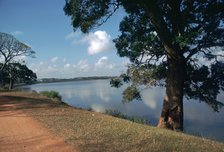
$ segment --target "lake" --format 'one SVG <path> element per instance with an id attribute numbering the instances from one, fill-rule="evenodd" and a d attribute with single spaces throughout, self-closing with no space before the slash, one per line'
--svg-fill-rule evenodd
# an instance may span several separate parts
<path id="1" fill-rule="evenodd" d="M 37 84 L 26 86 L 20 87 L 24 90 L 34 90 L 38 92 L 43 91 L 48 91 L 53 90 L 59 92 L 62 97 L 63 101 L 72 106 L 76 107 L 89 109 L 90 108 L 98 112 L 105 112 L 105 110 L 117 110 L 123 114 L 130 116 L 134 116 L 143 117 L 147 118 L 152 125 L 156 125 L 159 119 L 165 94 L 165 89 L 161 87 L 155 87 L 148 89 L 142 91 L 142 101 L 133 101 L 129 103 L 122 103 L 122 92 L 127 85 L 119 88 L 114 88 L 110 87 L 110 80 L 87 80 L 83 81 L 75 81 L 67 82 L 49 83 Z M 208 138 L 213 139 L 224 142 L 224 108 L 221 109 L 219 113 L 215 112 L 205 103 L 193 100 L 184 100 L 184 131 L 187 133 Z M 224 94 L 220 94 L 218 98 L 220 99 L 224 99 Z"/>

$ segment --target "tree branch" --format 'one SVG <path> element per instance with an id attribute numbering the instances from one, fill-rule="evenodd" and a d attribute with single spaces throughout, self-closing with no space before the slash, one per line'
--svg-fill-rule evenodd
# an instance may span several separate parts
<path id="1" fill-rule="evenodd" d="M 121 5 L 121 2 L 116 2 L 112 3 L 109 3 L 109 5 L 113 5 L 114 8 L 112 12 L 108 14 L 106 18 L 99 23 L 98 22 L 97 26 L 100 26 L 107 22 L 110 17 L 118 10 L 120 5 Z"/>

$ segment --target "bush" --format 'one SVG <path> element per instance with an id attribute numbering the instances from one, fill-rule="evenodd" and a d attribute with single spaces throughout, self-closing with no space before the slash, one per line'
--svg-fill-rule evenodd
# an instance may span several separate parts
<path id="1" fill-rule="evenodd" d="M 47 97 L 52 99 L 56 99 L 60 101 L 61 101 L 61 97 L 58 92 L 54 91 L 41 91 L 40 94 Z"/>
<path id="2" fill-rule="evenodd" d="M 142 117 L 129 117 L 129 119 L 127 120 L 129 120 L 136 123 L 143 124 L 148 124 L 146 125 L 150 124 L 148 120 L 146 118 Z"/>
<path id="3" fill-rule="evenodd" d="M 127 119 L 127 116 L 121 113 L 120 111 L 116 110 L 107 110 L 106 109 L 105 114 L 110 115 L 114 117 L 122 118 L 123 119 Z"/>
<path id="4" fill-rule="evenodd" d="M 146 118 L 142 117 L 130 117 L 126 115 L 123 114 L 117 110 L 107 110 L 106 109 L 105 114 L 120 118 L 128 120 L 136 123 L 143 124 L 149 124 L 149 122 Z"/>

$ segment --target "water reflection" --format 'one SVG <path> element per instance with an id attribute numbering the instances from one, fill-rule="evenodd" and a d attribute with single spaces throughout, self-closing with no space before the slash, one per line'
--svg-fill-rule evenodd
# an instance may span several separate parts
<path id="1" fill-rule="evenodd" d="M 105 112 L 106 108 L 102 105 L 98 104 L 93 104 L 91 105 L 91 109 L 92 109 L 97 112 Z"/>
<path id="2" fill-rule="evenodd" d="M 92 80 L 90 81 L 79 81 L 58 83 L 42 84 L 37 84 L 29 86 L 29 90 L 44 91 L 54 90 L 59 92 L 65 102 L 72 106 L 84 108 L 90 108 L 98 112 L 105 112 L 106 109 L 117 110 L 127 115 L 132 116 L 142 116 L 147 117 L 151 124 L 156 125 L 161 112 L 162 105 L 165 92 L 164 88 L 158 87 L 142 91 L 142 97 L 143 101 L 135 101 L 128 103 L 122 103 L 122 92 L 126 86 L 119 88 L 111 88 L 109 84 L 109 80 Z M 191 100 L 184 102 L 184 127 L 186 132 L 193 134 L 202 136 L 207 137 L 221 141 L 224 141 L 224 123 L 223 119 L 224 113 L 224 108 L 218 113 L 213 112 L 211 108 L 206 104 Z M 223 94 L 219 96 L 219 99 L 224 99 L 224 95 Z"/>

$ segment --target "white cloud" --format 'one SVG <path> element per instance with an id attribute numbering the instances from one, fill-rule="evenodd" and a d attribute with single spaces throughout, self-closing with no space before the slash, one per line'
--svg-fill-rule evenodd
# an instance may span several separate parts
<path id="1" fill-rule="evenodd" d="M 45 63 L 42 61 L 40 61 L 39 65 L 43 65 Z"/>
<path id="2" fill-rule="evenodd" d="M 109 102 L 110 99 L 109 92 L 104 90 L 102 89 L 103 88 L 99 89 L 99 91 L 97 91 L 98 96 L 105 102 Z"/>
<path id="3" fill-rule="evenodd" d="M 88 40 L 89 45 L 88 48 L 88 53 L 91 55 L 99 53 L 105 51 L 111 50 L 112 48 L 112 43 L 111 36 L 105 31 L 97 31 L 89 35 Z"/>
<path id="4" fill-rule="evenodd" d="M 126 67 L 131 64 L 131 63 L 129 59 L 125 59 L 122 63 L 123 66 Z"/>
<path id="5" fill-rule="evenodd" d="M 48 66 L 47 69 L 49 70 L 53 70 L 53 67 L 52 66 Z"/>
<path id="6" fill-rule="evenodd" d="M 14 59 L 12 59 L 12 61 L 19 62 L 25 62 L 27 60 L 27 56 L 23 55 L 19 56 L 14 57 Z"/>
<path id="7" fill-rule="evenodd" d="M 79 31 L 75 33 L 71 33 L 66 36 L 65 37 L 66 40 L 72 40 L 72 43 L 75 44 L 88 44 L 88 54 L 92 55 L 97 54 L 101 52 L 108 51 L 112 50 L 113 46 L 113 43 L 111 37 L 106 31 L 102 31 L 98 30 L 99 31 L 93 32 L 95 33 L 91 32 L 88 34 L 83 34 Z"/>
<path id="8" fill-rule="evenodd" d="M 100 69 L 101 71 L 105 71 L 105 72 L 114 68 L 115 66 L 115 64 L 111 64 L 110 65 L 109 60 L 107 56 L 104 56 L 100 58 L 95 64 L 95 71 L 96 71 Z"/>
<path id="9" fill-rule="evenodd" d="M 107 64 L 108 60 L 108 57 L 104 56 L 102 57 L 96 62 L 95 66 L 100 67 L 101 67 Z"/>
<path id="10" fill-rule="evenodd" d="M 157 106 L 156 102 L 154 98 L 155 97 L 151 95 L 153 94 L 149 94 L 147 91 L 147 94 L 144 90 L 142 93 L 142 99 L 145 104 L 152 109 L 155 109 Z"/>
<path id="11" fill-rule="evenodd" d="M 108 65 L 109 70 L 110 69 L 112 69 L 116 66 L 113 64 L 112 64 Z"/>
<path id="12" fill-rule="evenodd" d="M 71 66 L 71 64 L 66 64 L 65 63 L 64 68 L 70 68 Z"/>
<path id="13" fill-rule="evenodd" d="M 56 56 L 51 59 L 52 62 L 56 62 L 59 58 Z"/>
<path id="14" fill-rule="evenodd" d="M 57 72 L 62 70 L 57 68 L 59 67 L 56 65 L 52 65 L 51 62 L 45 62 L 41 61 L 38 63 L 33 63 L 30 65 L 27 66 L 31 69 L 37 74 L 38 78 L 56 77 L 59 75 L 56 75 L 60 72 Z"/>
<path id="15" fill-rule="evenodd" d="M 16 36 L 19 35 L 23 35 L 23 32 L 17 30 L 17 31 L 12 32 L 12 35 Z"/>
<path id="16" fill-rule="evenodd" d="M 77 67 L 81 70 L 85 71 L 89 70 L 90 66 L 87 61 L 88 60 L 80 60 L 77 65 Z"/>
<path id="17" fill-rule="evenodd" d="M 25 62 L 27 58 L 26 56 L 16 56 L 18 57 L 15 57 L 10 61 L 15 62 Z M 4 63 L 5 61 L 4 57 L 2 56 L 0 56 L 0 63 Z"/>
<path id="18" fill-rule="evenodd" d="M 77 62 L 62 62 L 63 58 L 58 57 L 60 58 L 56 62 L 52 62 L 51 59 L 46 61 L 41 61 L 37 63 L 32 63 L 28 64 L 28 67 L 34 71 L 37 74 L 38 78 L 49 78 L 53 77 L 58 78 L 71 78 L 83 76 L 103 76 L 120 75 L 121 71 L 125 68 L 121 65 L 115 64 L 111 64 L 109 58 L 106 56 L 104 56 L 95 61 L 83 60 L 81 60 Z M 110 100 L 105 97 L 105 101 Z M 104 95 L 99 96 L 103 98 Z"/>
<path id="19" fill-rule="evenodd" d="M 63 58 L 63 62 L 66 62 L 68 60 L 65 58 Z"/>
<path id="20" fill-rule="evenodd" d="M 92 109 L 97 112 L 105 112 L 105 107 L 102 105 L 97 104 L 93 104 L 91 107 L 91 109 Z"/>

